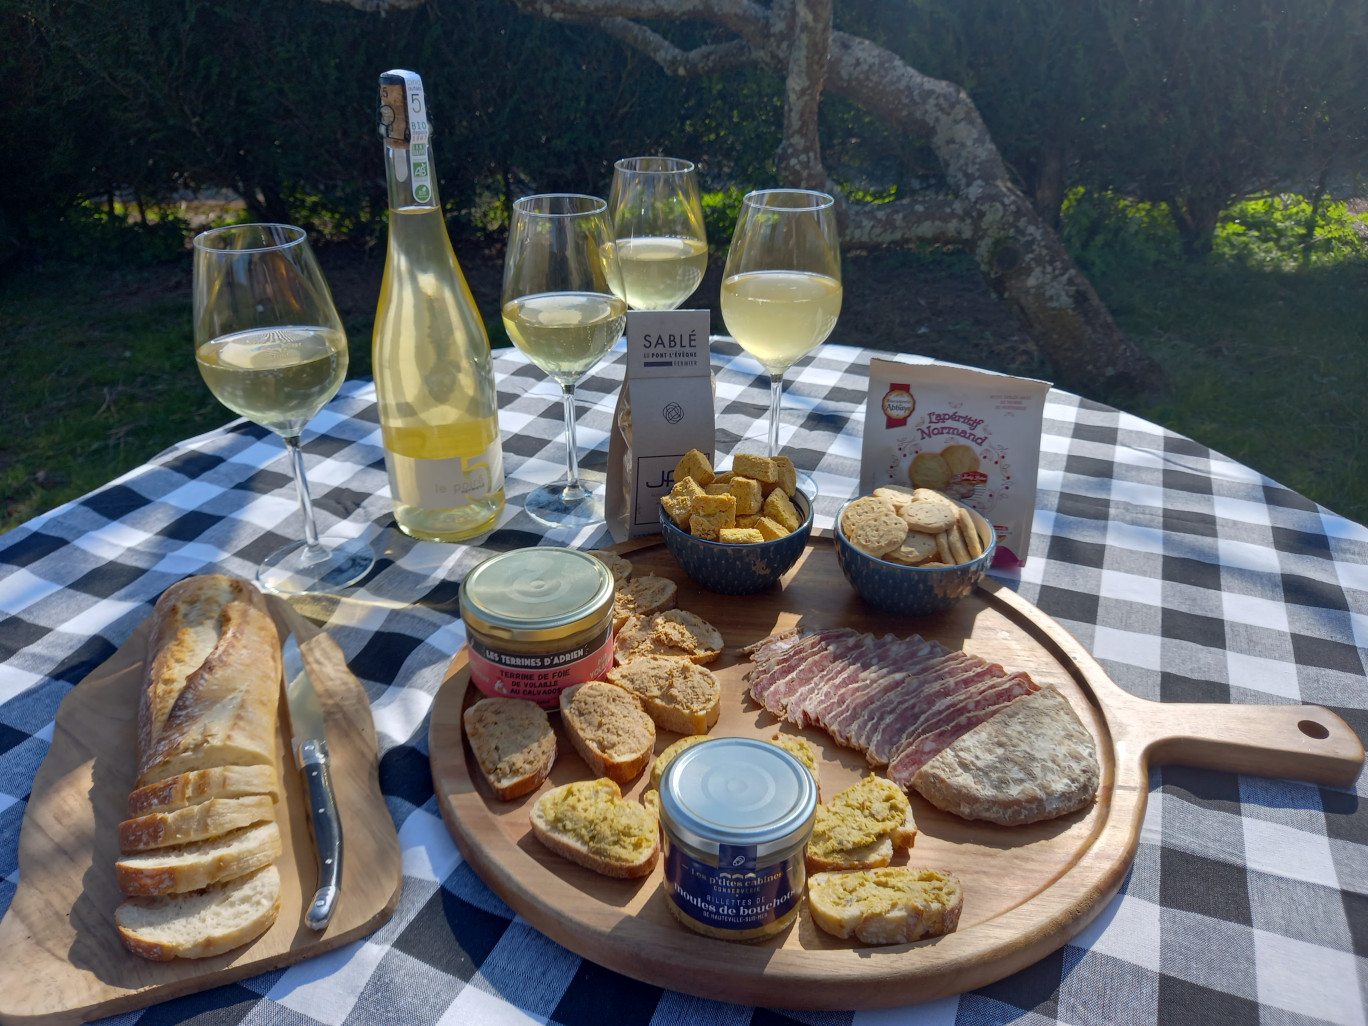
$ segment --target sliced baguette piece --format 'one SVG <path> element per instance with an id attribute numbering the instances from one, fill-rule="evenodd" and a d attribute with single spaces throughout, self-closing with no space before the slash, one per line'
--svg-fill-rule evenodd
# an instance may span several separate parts
<path id="1" fill-rule="evenodd" d="M 215 838 L 260 822 L 275 820 L 274 801 L 267 794 L 234 798 L 215 799 L 167 813 L 153 813 L 125 820 L 119 824 L 119 840 L 121 853 L 128 854 Z"/>
<path id="2" fill-rule="evenodd" d="M 231 798 L 252 795 L 267 795 L 278 802 L 281 793 L 275 765 L 253 765 L 249 766 L 223 766 L 183 773 L 132 791 L 128 799 L 128 815 L 133 818 L 155 812 L 169 812 L 217 798 Z"/>
<path id="3" fill-rule="evenodd" d="M 915 840 L 916 828 L 910 804 L 906 796 L 896 784 L 871 773 L 857 783 L 841 791 L 827 803 L 818 806 L 814 831 L 807 850 L 806 862 L 809 872 L 877 868 L 889 865 L 896 848 L 910 848 Z"/>
<path id="4" fill-rule="evenodd" d="M 466 709 L 463 715 L 464 728 L 482 774 L 499 799 L 510 800 L 535 791 L 550 773 L 557 753 L 557 742 L 547 712 L 531 701 L 504 697 L 483 698 Z"/>
<path id="5" fill-rule="evenodd" d="M 707 668 L 683 659 L 660 656 L 643 656 L 611 670 L 606 675 L 606 680 L 635 694 L 657 727 L 687 735 L 703 735 L 715 724 L 721 714 L 721 683 Z"/>
<path id="6" fill-rule="evenodd" d="M 200 958 L 216 955 L 247 943 L 264 933 L 276 921 L 280 908 L 280 877 L 275 865 L 269 865 L 251 874 L 185 894 L 128 898 L 114 910 L 116 923 L 125 945 L 137 955 L 155 961 L 169 961 L 177 957 Z"/>
<path id="7" fill-rule="evenodd" d="M 820 872 L 808 877 L 808 908 L 814 924 L 828 933 L 843 938 L 854 937 L 868 944 L 889 944 L 908 943 L 942 935 L 956 930 L 963 907 L 963 893 L 959 880 L 950 874 L 932 869 L 908 867 L 888 867 L 848 872 Z"/>
<path id="8" fill-rule="evenodd" d="M 620 630 L 633 615 L 645 616 L 674 608 L 677 600 L 677 585 L 672 580 L 654 575 L 648 575 L 625 582 L 618 582 L 615 592 L 613 610 L 613 622 L 615 631 Z"/>
<path id="9" fill-rule="evenodd" d="M 652 761 L 655 738 L 655 724 L 634 694 L 616 685 L 600 681 L 593 681 L 571 686 L 560 693 L 559 702 L 563 725 L 573 745 L 595 775 L 623 783 L 636 777 Z"/>
<path id="10" fill-rule="evenodd" d="M 687 735 L 675 741 L 669 745 L 657 756 L 652 765 L 649 787 L 658 791 L 666 768 L 680 753 L 694 744 L 708 739 L 705 735 Z"/>
<path id="11" fill-rule="evenodd" d="M 282 839 L 277 823 L 271 820 L 215 839 L 124 857 L 115 863 L 116 876 L 121 891 L 127 896 L 148 896 L 188 892 L 255 872 L 274 861 L 283 851 Z"/>
<path id="12" fill-rule="evenodd" d="M 1031 823 L 1070 813 L 1091 806 L 1101 778 L 1093 738 L 1062 693 L 1050 686 L 1014 700 L 945 748 L 916 772 L 910 786 L 938 808 L 967 819 L 982 820 L 1009 826 Z"/>
<path id="13" fill-rule="evenodd" d="M 704 619 L 689 611 L 675 608 L 647 616 L 635 615 L 629 618 L 617 637 L 615 648 L 615 657 L 618 664 L 624 664 L 635 658 L 650 655 L 670 656 L 688 659 L 696 663 L 704 664 L 712 662 L 720 655 L 724 642 L 720 632 Z"/>
<path id="14" fill-rule="evenodd" d="M 623 798 L 618 784 L 609 778 L 574 782 L 552 789 L 536 801 L 530 813 L 532 832 L 539 842 L 558 855 L 603 875 L 618 878 L 632 878 L 650 874 L 660 854 L 659 834 L 656 816 L 649 808 Z"/>

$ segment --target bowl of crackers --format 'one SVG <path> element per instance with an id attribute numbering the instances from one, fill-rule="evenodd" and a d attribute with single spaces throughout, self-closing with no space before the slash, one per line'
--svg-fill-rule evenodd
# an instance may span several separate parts
<path id="1" fill-rule="evenodd" d="M 814 522 L 811 500 L 797 487 L 795 470 L 788 458 L 736 453 L 728 470 L 716 473 L 703 453 L 692 449 L 676 466 L 672 491 L 661 499 L 660 522 L 665 544 L 681 568 L 697 583 L 711 592 L 729 595 L 753 594 L 771 587 L 793 566 L 805 548 Z"/>
<path id="2" fill-rule="evenodd" d="M 849 583 L 868 602 L 884 611 L 913 616 L 931 615 L 948 609 L 970 592 L 991 565 L 997 539 L 992 525 L 978 512 L 934 489 L 882 487 L 870 494 L 849 500 L 836 515 L 836 557 Z"/>

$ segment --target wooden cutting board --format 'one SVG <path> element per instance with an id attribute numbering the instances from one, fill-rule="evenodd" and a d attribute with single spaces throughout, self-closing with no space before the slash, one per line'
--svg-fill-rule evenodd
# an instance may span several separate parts
<path id="1" fill-rule="evenodd" d="M 683 927 L 670 915 L 662 894 L 660 867 L 640 881 L 610 880 L 550 854 L 530 834 L 529 808 L 545 789 L 592 775 L 557 727 L 559 748 L 551 779 L 533 794 L 507 803 L 495 798 L 480 775 L 460 728 L 461 710 L 481 696 L 469 683 L 464 651 L 458 654 L 431 710 L 430 751 L 439 805 L 458 848 L 489 886 L 537 929 L 588 959 L 643 981 L 705 997 L 758 1006 L 846 1009 L 903 1005 L 972 990 L 1035 963 L 1082 931 L 1116 893 L 1135 854 L 1147 796 L 1147 766 L 1173 762 L 1344 786 L 1355 780 L 1364 759 L 1363 746 L 1342 720 L 1324 708 L 1302 706 L 1161 705 L 1127 695 L 1065 630 L 1011 590 L 988 581 L 951 611 L 928 619 L 893 618 L 856 597 L 840 573 L 829 538 L 816 538 L 779 586 L 757 596 L 734 598 L 707 593 L 688 580 L 656 537 L 616 545 L 634 564 L 634 576 L 656 572 L 679 583 L 679 606 L 702 615 L 721 630 L 727 646 L 713 668 L 723 683 L 723 711 L 711 735 L 771 737 L 780 724 L 745 694 L 742 647 L 781 628 L 847 626 L 878 633 L 917 634 L 1030 674 L 1063 691 L 1096 740 L 1104 780 L 1093 809 L 1053 821 L 1013 828 L 960 820 L 911 795 L 920 832 L 907 863 L 948 869 L 963 880 L 965 899 L 958 932 L 907 946 L 872 947 L 831 937 L 815 928 L 804 907 L 797 922 L 777 938 L 749 945 L 706 938 Z M 863 758 L 812 728 L 803 732 L 823 752 L 818 784 L 825 798 L 870 771 Z M 623 791 L 637 798 L 648 782 L 645 774 Z M 661 731 L 656 752 L 678 737 Z"/>
<path id="2" fill-rule="evenodd" d="M 316 859 L 300 775 L 289 752 L 283 717 L 277 745 L 283 798 L 277 812 L 285 849 L 281 857 L 282 907 L 275 925 L 251 944 L 213 958 L 156 963 L 131 954 L 120 941 L 113 912 L 122 899 L 113 868 L 118 855 L 117 831 L 135 775 L 134 740 L 148 629 L 145 622 L 113 656 L 70 692 L 59 707 L 51 747 L 35 778 L 19 836 L 19 885 L 0 928 L 0 1023 L 57 1026 L 120 1013 L 287 966 L 369 934 L 389 918 L 398 903 L 403 873 L 398 838 L 378 785 L 377 739 L 365 690 L 348 669 L 336 643 L 274 596 L 267 597 L 280 632 L 297 630 L 323 707 L 344 841 L 343 880 L 335 916 L 322 934 L 305 927 L 302 916 L 317 884 Z"/>

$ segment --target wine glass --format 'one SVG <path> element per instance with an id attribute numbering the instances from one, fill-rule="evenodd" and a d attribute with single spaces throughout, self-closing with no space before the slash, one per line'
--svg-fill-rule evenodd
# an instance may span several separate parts
<path id="1" fill-rule="evenodd" d="M 778 454 L 783 377 L 788 368 L 827 339 L 838 319 L 843 293 L 838 236 L 833 198 L 824 192 L 796 189 L 774 189 L 749 192 L 744 198 L 724 268 L 720 299 L 721 313 L 729 331 L 741 347 L 757 359 L 769 374 L 771 395 L 768 446 L 770 457 Z M 816 494 L 810 476 L 799 474 L 809 495 Z"/>
<path id="2" fill-rule="evenodd" d="M 346 336 L 326 283 L 302 228 L 280 224 L 251 224 L 210 230 L 194 238 L 193 283 L 194 340 L 199 371 L 210 390 L 226 407 L 283 437 L 304 519 L 304 538 L 268 555 L 255 575 L 262 588 L 281 593 L 319 592 L 342 587 L 360 579 L 375 560 L 368 546 L 357 540 L 329 547 L 319 541 L 300 445 L 302 428 L 337 392 L 349 366 Z"/>
<path id="3" fill-rule="evenodd" d="M 620 295 L 634 310 L 672 310 L 678 308 L 697 288 L 705 273 L 708 253 L 697 177 L 693 162 L 677 158 L 651 156 L 626 158 L 616 161 L 608 202 L 622 284 Z"/>
<path id="4" fill-rule="evenodd" d="M 544 194 L 524 197 L 514 201 L 503 276 L 502 319 L 512 343 L 562 386 L 567 460 L 566 481 L 536 488 L 528 495 L 524 509 L 538 521 L 554 527 L 581 527 L 604 521 L 603 504 L 580 479 L 575 434 L 575 385 L 612 347 L 623 332 L 626 312 L 606 202 L 598 197 L 570 194 Z"/>

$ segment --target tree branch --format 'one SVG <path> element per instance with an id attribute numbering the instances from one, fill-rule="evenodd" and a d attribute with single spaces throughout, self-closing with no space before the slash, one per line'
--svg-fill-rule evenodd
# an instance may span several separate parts
<path id="1" fill-rule="evenodd" d="M 788 50 L 782 141 L 776 159 L 779 177 L 787 183 L 818 189 L 826 187 L 827 175 L 822 163 L 818 116 L 830 51 L 832 28 L 832 0 L 788 0 L 775 6 L 776 14 L 782 12 L 782 18 L 773 18 L 775 40 L 787 38 Z"/>
<path id="2" fill-rule="evenodd" d="M 611 17 L 600 21 L 577 19 L 582 23 L 595 25 L 614 38 L 653 59 L 664 70 L 671 75 L 686 77 L 730 69 L 754 62 L 756 56 L 749 44 L 740 38 L 725 43 L 703 46 L 690 51 L 684 51 L 659 34 L 644 26 L 624 18 Z"/>

